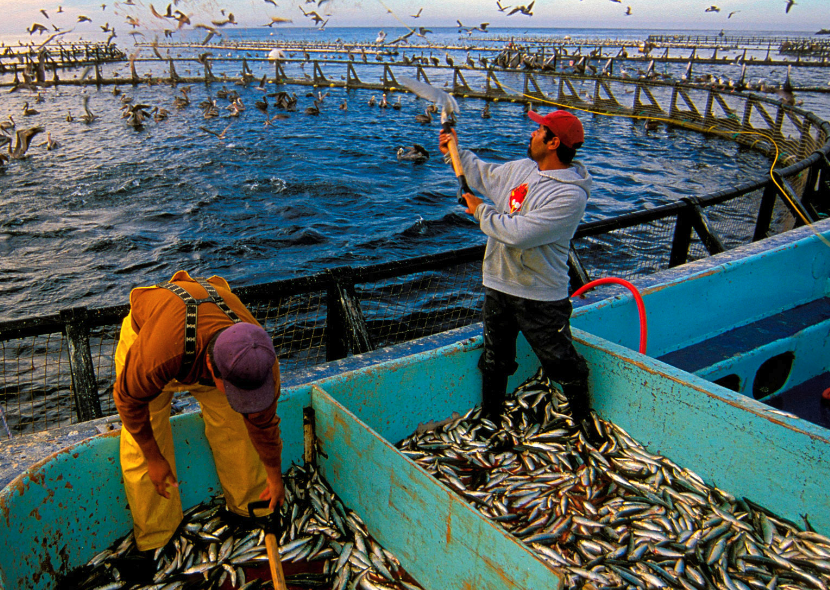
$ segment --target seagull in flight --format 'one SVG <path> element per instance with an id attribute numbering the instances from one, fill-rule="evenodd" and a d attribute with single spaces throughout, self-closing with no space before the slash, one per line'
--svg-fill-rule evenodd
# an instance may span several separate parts
<path id="1" fill-rule="evenodd" d="M 727 18 L 729 19 L 735 14 L 741 12 L 740 10 L 736 10 L 729 13 Z"/>
<path id="2" fill-rule="evenodd" d="M 707 13 L 712 12 L 720 12 L 720 8 L 714 5 L 712 5 L 705 9 L 706 14 Z"/>
<path id="3" fill-rule="evenodd" d="M 500 12 L 504 12 L 508 9 L 512 7 L 508 6 L 503 6 L 500 2 L 500 0 L 496 0 L 498 8 L 498 9 Z"/>
<path id="4" fill-rule="evenodd" d="M 508 16 L 512 15 L 518 12 L 519 13 L 529 16 L 533 16 L 532 10 L 535 3 L 535 0 L 526 6 L 518 6 L 514 8 L 508 14 Z"/>
<path id="5" fill-rule="evenodd" d="M 422 12 L 423 8 L 424 7 L 421 7 L 416 14 L 410 15 L 413 18 L 419 18 Z"/>
<path id="6" fill-rule="evenodd" d="M 787 0 L 787 4 L 785 9 L 785 13 L 789 13 L 789 12 L 793 5 L 794 5 L 797 3 L 793 0 Z"/>

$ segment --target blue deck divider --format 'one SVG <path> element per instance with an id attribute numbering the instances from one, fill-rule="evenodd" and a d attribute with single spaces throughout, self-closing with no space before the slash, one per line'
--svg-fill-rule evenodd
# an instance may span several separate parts
<path id="1" fill-rule="evenodd" d="M 560 577 L 520 541 L 479 513 L 457 495 L 403 455 L 319 387 L 312 390 L 312 401 L 321 451 L 318 461 L 322 474 L 339 493 L 342 501 L 361 515 L 372 533 L 383 546 L 394 553 L 408 572 L 426 588 L 438 590 L 484 590 L 537 589 L 558 590 L 562 585 Z"/>

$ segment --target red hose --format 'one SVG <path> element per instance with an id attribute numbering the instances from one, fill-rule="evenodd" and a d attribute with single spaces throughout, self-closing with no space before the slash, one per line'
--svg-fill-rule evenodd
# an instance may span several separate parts
<path id="1" fill-rule="evenodd" d="M 581 295 L 597 286 L 608 284 L 617 284 L 625 287 L 632 293 L 638 308 L 640 323 L 640 341 L 639 352 L 645 355 L 647 344 L 647 324 L 645 308 L 643 300 L 640 294 L 634 285 L 623 279 L 612 277 L 608 277 L 592 281 L 586 284 L 573 293 L 571 297 L 573 298 Z"/>

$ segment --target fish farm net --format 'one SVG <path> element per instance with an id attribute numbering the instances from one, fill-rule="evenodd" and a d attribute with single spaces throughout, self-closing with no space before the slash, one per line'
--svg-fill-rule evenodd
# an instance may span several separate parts
<path id="1" fill-rule="evenodd" d="M 668 267 L 670 250 L 675 224 L 673 218 L 663 218 L 633 226 L 612 230 L 600 235 L 582 237 L 573 241 L 573 246 L 591 279 L 614 276 L 630 280 L 638 277 L 647 275 Z"/>
<path id="2" fill-rule="evenodd" d="M 312 291 L 305 293 L 275 298 L 266 298 L 250 300 L 245 302 L 254 317 L 272 337 L 281 366 L 281 371 L 286 371 L 309 367 L 326 362 L 326 293 L 322 291 Z"/>
<path id="3" fill-rule="evenodd" d="M 413 434 L 398 444 L 400 450 L 477 509 L 533 549 L 540 558 L 564 574 L 566 588 L 586 587 L 589 583 L 598 588 L 756 589 L 783 588 L 826 588 L 830 581 L 830 539 L 811 531 L 808 515 L 804 515 L 804 528 L 745 498 L 739 498 L 706 483 L 697 475 L 662 456 L 651 453 L 615 424 L 593 417 L 601 442 L 593 446 L 574 425 L 566 398 L 539 372 L 507 398 L 498 425 L 481 417 L 479 407 L 433 431 Z"/>
<path id="4" fill-rule="evenodd" d="M 481 282 L 481 262 L 461 264 L 452 268 L 393 278 L 371 284 L 357 284 L 356 289 L 361 309 L 367 319 L 367 329 L 375 347 L 384 347 L 464 326 L 480 321 L 483 298 L 483 288 Z"/>

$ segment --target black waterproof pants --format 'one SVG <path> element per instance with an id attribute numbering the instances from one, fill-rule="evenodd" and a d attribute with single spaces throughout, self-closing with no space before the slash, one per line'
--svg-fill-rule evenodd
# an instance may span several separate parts
<path id="1" fill-rule="evenodd" d="M 574 348 L 569 323 L 572 307 L 569 299 L 554 301 L 539 301 L 520 298 L 486 288 L 483 311 L 484 333 L 484 351 L 479 361 L 479 366 L 483 376 L 483 409 L 485 414 L 491 417 L 498 416 L 506 394 L 507 378 L 516 371 L 516 340 L 520 330 L 537 356 L 547 377 L 561 385 L 577 423 L 589 416 L 590 404 L 587 385 L 588 365 Z"/>

